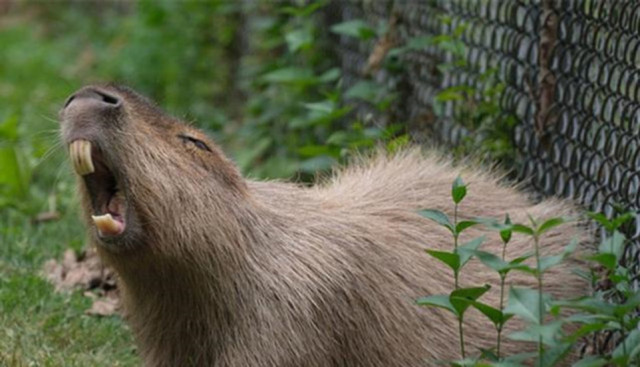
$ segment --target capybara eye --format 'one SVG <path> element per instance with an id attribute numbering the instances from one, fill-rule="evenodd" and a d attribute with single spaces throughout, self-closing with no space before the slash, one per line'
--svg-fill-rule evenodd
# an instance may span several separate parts
<path id="1" fill-rule="evenodd" d="M 187 142 L 194 144 L 197 147 L 202 150 L 211 151 L 207 144 L 200 140 L 191 136 L 183 134 L 181 134 L 177 136 Z"/>

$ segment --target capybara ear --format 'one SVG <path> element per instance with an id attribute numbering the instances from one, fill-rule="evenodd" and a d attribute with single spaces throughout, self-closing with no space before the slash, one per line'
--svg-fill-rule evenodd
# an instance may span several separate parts
<path id="1" fill-rule="evenodd" d="M 327 182 L 311 187 L 282 182 L 245 180 L 217 145 L 203 133 L 166 114 L 143 97 L 124 87 L 108 85 L 85 87 L 70 97 L 61 113 L 61 134 L 77 176 L 85 220 L 100 257 L 118 273 L 124 309 L 146 366 L 422 366 L 436 360 L 458 359 L 458 320 L 444 311 L 418 307 L 414 300 L 427 295 L 448 294 L 455 286 L 451 269 L 425 253 L 426 249 L 452 252 L 451 232 L 417 214 L 428 207 L 452 216 L 451 183 L 460 173 L 471 186 L 455 214 L 461 220 L 482 216 L 503 217 L 508 212 L 514 222 L 571 214 L 573 210 L 568 202 L 549 200 L 534 204 L 522 192 L 500 183 L 497 175 L 475 166 L 456 167 L 437 154 L 409 148 L 391 155 L 378 153 L 337 171 Z M 545 272 L 545 291 L 568 297 L 581 295 L 588 287 L 572 268 L 583 264 L 566 262 Z M 499 304 L 500 277 L 478 261 L 469 261 L 460 277 L 458 286 L 493 285 L 481 301 L 497 308 Z M 491 347 L 496 334 L 489 320 L 472 309 L 465 315 L 465 340 L 468 351 Z M 552 232 L 542 243 L 542 253 L 559 253 L 572 237 L 585 238 L 583 230 L 573 224 Z M 503 251 L 500 235 L 475 226 L 466 229 L 460 243 L 485 235 L 483 250 L 497 255 Z M 511 260 L 532 251 L 531 240 L 514 235 L 504 255 Z M 507 286 L 536 288 L 535 277 L 510 273 Z M 505 338 L 501 349 L 506 353 L 526 351 L 527 346 Z"/>

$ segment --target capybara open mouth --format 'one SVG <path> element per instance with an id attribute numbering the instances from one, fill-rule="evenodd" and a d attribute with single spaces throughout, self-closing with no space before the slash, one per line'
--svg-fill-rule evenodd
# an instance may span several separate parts
<path id="1" fill-rule="evenodd" d="M 93 212 L 92 219 L 101 238 L 112 238 L 121 235 L 126 230 L 126 199 L 116 177 L 106 162 L 98 147 L 87 140 L 78 139 L 71 142 L 69 146 L 70 159 L 76 173 L 82 177 L 91 201 Z"/>

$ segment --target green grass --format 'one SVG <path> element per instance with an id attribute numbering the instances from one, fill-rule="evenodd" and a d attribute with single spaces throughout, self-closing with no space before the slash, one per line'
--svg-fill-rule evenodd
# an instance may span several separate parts
<path id="1" fill-rule="evenodd" d="M 2 213 L 0 248 L 0 366 L 131 366 L 139 364 L 130 332 L 119 316 L 99 317 L 86 315 L 85 311 L 91 306 L 91 300 L 78 291 L 70 293 L 56 293 L 52 285 L 42 277 L 42 265 L 47 259 L 60 257 L 66 248 L 81 249 L 84 245 L 83 229 L 79 222 L 77 212 L 70 206 L 62 210 L 63 216 L 59 221 L 39 224 L 33 224 L 28 216 L 14 211 Z"/>
<path id="2" fill-rule="evenodd" d="M 47 259 L 60 257 L 65 248 L 79 249 L 83 247 L 83 229 L 74 210 L 65 211 L 61 220 L 42 224 L 32 224 L 28 216 L 17 213 L 3 213 L 0 253 L 0 365 L 19 366 L 129 366 L 138 364 L 130 332 L 119 316 L 107 317 L 90 316 L 85 314 L 92 301 L 78 291 L 70 293 L 56 293 L 51 284 L 42 277 L 42 265 Z"/>

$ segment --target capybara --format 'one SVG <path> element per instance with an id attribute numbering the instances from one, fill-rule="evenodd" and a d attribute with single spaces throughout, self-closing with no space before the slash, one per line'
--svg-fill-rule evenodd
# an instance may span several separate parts
<path id="1" fill-rule="evenodd" d="M 142 358 L 147 366 L 432 366 L 435 360 L 459 358 L 458 323 L 447 311 L 416 306 L 416 298 L 448 292 L 455 287 L 451 270 L 425 253 L 424 249 L 452 250 L 451 233 L 417 213 L 420 209 L 433 208 L 452 214 L 451 185 L 458 174 L 469 184 L 469 194 L 459 207 L 459 218 L 488 217 L 503 218 L 507 212 L 515 222 L 527 222 L 527 215 L 537 218 L 572 214 L 571 206 L 556 199 L 534 204 L 522 193 L 501 183 L 500 177 L 480 168 L 453 165 L 435 153 L 413 148 L 391 154 L 379 153 L 360 158 L 311 187 L 292 183 L 245 180 L 231 160 L 202 132 L 166 114 L 147 99 L 125 87 L 109 84 L 84 87 L 70 97 L 61 112 L 61 135 L 78 177 L 78 186 L 90 238 L 103 260 L 119 274 L 124 314 L 133 331 Z M 497 307 L 499 295 L 499 276 L 475 259 L 462 270 L 461 286 L 493 285 L 482 300 Z M 467 350 L 472 353 L 495 342 L 496 332 L 482 314 L 470 309 L 465 324 Z M 585 283 L 571 272 L 571 265 L 562 265 L 545 274 L 545 291 L 568 296 L 585 292 Z M 583 236 L 578 225 L 567 225 L 543 238 L 544 252 L 559 252 L 575 235 Z M 508 259 L 531 251 L 532 241 L 516 234 L 507 250 Z M 497 233 L 489 233 L 482 249 L 500 255 L 502 243 Z M 508 283 L 533 287 L 537 284 L 531 276 L 514 274 Z M 506 338 L 501 349 L 508 353 L 522 352 L 522 346 Z M 463 233 L 462 242 L 487 232 L 478 225 Z"/>

